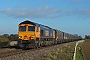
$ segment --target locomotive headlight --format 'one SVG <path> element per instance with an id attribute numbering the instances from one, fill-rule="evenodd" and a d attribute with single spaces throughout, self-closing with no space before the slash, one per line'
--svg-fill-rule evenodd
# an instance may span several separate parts
<path id="1" fill-rule="evenodd" d="M 19 36 L 19 39 L 23 38 L 21 37 L 23 36 Z"/>
<path id="2" fill-rule="evenodd" d="M 31 39 L 34 39 L 35 37 L 36 36 L 31 36 Z"/>
<path id="3" fill-rule="evenodd" d="M 36 36 L 32 36 L 30 37 L 34 37 Z"/>

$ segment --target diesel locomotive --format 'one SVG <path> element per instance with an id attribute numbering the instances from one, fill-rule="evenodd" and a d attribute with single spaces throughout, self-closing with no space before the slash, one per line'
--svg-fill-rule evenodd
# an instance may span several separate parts
<path id="1" fill-rule="evenodd" d="M 35 48 L 43 46 L 53 45 L 56 44 L 66 42 L 74 41 L 82 39 L 83 38 L 79 36 L 75 36 L 71 34 L 63 32 L 59 30 L 51 28 L 47 26 L 33 22 L 32 22 L 28 20 L 21 22 L 18 26 L 18 46 L 23 49 L 31 48 Z"/>

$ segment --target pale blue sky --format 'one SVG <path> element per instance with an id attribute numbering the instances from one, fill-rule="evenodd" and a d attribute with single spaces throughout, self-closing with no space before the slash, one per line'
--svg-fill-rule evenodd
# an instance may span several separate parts
<path id="1" fill-rule="evenodd" d="M 40 23 L 44 25 L 46 25 L 59 30 L 72 34 L 77 34 L 82 36 L 83 38 L 85 34 L 86 35 L 90 35 L 90 26 L 89 28 L 90 24 L 90 0 L 0 0 L 0 34 L 6 34 L 6 33 L 10 34 L 12 33 L 16 34 L 18 33 L 17 29 L 18 30 L 17 28 L 19 23 L 27 19 L 35 22 Z"/>

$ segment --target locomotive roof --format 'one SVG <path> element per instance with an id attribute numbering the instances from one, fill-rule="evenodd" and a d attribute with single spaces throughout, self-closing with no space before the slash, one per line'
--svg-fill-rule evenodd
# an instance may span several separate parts
<path id="1" fill-rule="evenodd" d="M 32 24 L 37 25 L 35 23 L 28 20 L 25 21 L 20 23 L 19 25 L 22 24 Z"/>
<path id="2" fill-rule="evenodd" d="M 52 29 L 52 28 L 49 27 L 44 25 L 33 22 L 32 22 L 28 20 L 22 22 L 18 25 L 23 24 L 30 24 L 42 26 Z"/>

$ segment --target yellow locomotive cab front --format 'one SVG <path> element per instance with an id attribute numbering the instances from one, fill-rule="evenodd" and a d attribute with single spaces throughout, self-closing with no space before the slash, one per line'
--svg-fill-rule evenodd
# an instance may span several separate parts
<path id="1" fill-rule="evenodd" d="M 36 39 L 35 36 L 35 26 L 31 24 L 22 24 L 18 26 L 19 30 L 18 28 L 18 36 L 19 40 L 35 40 Z"/>

